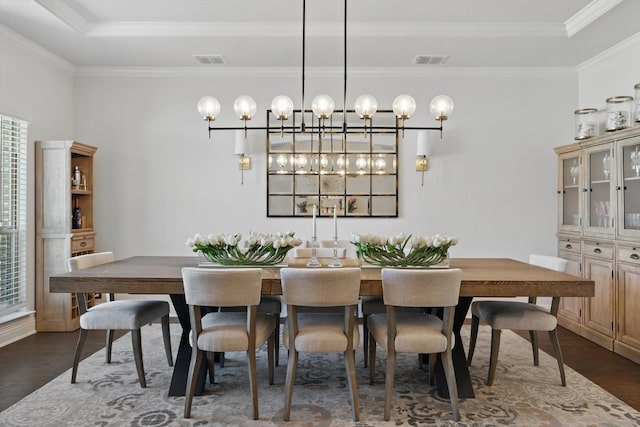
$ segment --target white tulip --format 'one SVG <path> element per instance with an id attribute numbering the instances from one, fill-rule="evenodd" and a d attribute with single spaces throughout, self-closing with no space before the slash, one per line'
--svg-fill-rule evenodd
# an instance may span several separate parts
<path id="1" fill-rule="evenodd" d="M 195 245 L 195 239 L 191 238 L 188 238 L 186 242 L 186 245 L 192 247 L 196 246 Z"/>

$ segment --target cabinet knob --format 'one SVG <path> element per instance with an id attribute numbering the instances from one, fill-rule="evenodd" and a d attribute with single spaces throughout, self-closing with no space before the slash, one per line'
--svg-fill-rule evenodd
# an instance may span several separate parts
<path id="1" fill-rule="evenodd" d="M 570 244 L 566 244 L 565 247 L 567 249 L 572 249 L 572 245 Z"/>
<path id="2" fill-rule="evenodd" d="M 617 185 L 616 190 L 620 191 L 618 190 L 621 190 L 621 188 L 622 187 L 618 186 Z"/>
<path id="3" fill-rule="evenodd" d="M 630 255 L 630 259 L 635 260 L 636 260 L 640 259 L 640 256 L 638 254 L 634 253 Z"/>
<path id="4" fill-rule="evenodd" d="M 597 254 L 600 254 L 602 252 L 600 248 L 595 248 L 593 252 Z"/>

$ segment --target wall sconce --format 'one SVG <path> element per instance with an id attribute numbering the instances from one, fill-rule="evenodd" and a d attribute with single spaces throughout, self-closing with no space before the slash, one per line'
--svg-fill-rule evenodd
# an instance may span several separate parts
<path id="1" fill-rule="evenodd" d="M 245 155 L 247 150 L 247 140 L 243 130 L 237 130 L 235 138 L 235 148 L 234 153 L 239 156 L 238 159 L 238 169 L 242 171 L 241 178 L 241 183 L 243 186 L 244 180 L 244 170 L 251 170 L 251 158 Z"/>
<path id="2" fill-rule="evenodd" d="M 417 133 L 416 171 L 422 172 L 422 187 L 424 184 L 424 172 L 428 170 L 429 166 L 428 161 L 431 154 L 432 150 L 431 144 L 429 142 L 427 132 L 422 130 Z"/>

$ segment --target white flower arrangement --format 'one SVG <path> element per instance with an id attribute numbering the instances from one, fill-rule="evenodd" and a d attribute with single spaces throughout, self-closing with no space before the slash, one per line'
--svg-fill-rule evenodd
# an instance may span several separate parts
<path id="1" fill-rule="evenodd" d="M 282 262 L 290 249 L 301 244 L 302 240 L 294 236 L 294 232 L 279 233 L 275 235 L 251 232 L 245 248 L 238 247 L 242 239 L 241 234 L 197 234 L 193 237 L 187 239 L 186 245 L 191 247 L 194 252 L 199 252 L 210 262 L 223 265 L 273 265 Z"/>
<path id="2" fill-rule="evenodd" d="M 383 236 L 366 233 L 364 234 L 353 234 L 351 243 L 356 246 L 358 257 L 366 263 L 385 267 L 427 267 L 442 263 L 447 259 L 449 248 L 458 242 L 456 237 L 437 234 L 429 237 L 406 235 L 402 233 L 388 238 Z"/>

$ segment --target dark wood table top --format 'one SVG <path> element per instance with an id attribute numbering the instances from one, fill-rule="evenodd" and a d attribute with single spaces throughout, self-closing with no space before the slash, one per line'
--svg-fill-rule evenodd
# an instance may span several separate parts
<path id="1" fill-rule="evenodd" d="M 460 296 L 479 297 L 509 297 L 522 296 L 573 297 L 594 296 L 595 288 L 594 281 L 505 258 L 451 258 L 449 267 L 461 269 L 463 273 Z M 182 267 L 197 267 L 202 258 L 194 256 L 187 257 L 175 256 L 135 256 L 83 270 L 50 276 L 50 291 L 59 293 L 82 292 L 103 292 L 145 294 L 183 294 L 183 289 L 181 272 Z M 360 295 L 382 295 L 380 268 L 363 266 Z M 262 290 L 264 295 L 281 295 L 280 278 L 280 266 L 263 267 L 263 285 Z M 305 260 L 290 260 L 289 266 L 304 266 Z M 343 264 L 357 266 L 359 261 L 352 259 L 344 259 Z M 325 266 L 331 259 L 319 259 Z"/>

